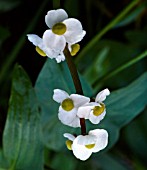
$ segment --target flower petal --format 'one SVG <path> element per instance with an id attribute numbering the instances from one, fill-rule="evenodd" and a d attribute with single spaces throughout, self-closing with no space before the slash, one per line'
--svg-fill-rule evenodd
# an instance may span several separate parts
<path id="1" fill-rule="evenodd" d="M 66 43 L 64 36 L 60 36 L 53 33 L 52 32 L 51 30 L 46 30 L 43 35 L 43 42 L 45 46 L 59 53 L 60 54 L 64 50 Z"/>
<path id="2" fill-rule="evenodd" d="M 61 22 L 66 19 L 68 18 L 68 16 L 65 10 L 61 9 L 56 9 L 58 10 L 52 10 L 48 11 L 47 15 L 45 17 L 45 21 L 46 25 L 50 28 L 52 28 L 53 25 L 57 23 Z"/>
<path id="3" fill-rule="evenodd" d="M 90 136 L 91 135 L 93 135 L 97 136 L 97 142 L 95 143 L 95 147 L 91 149 L 94 150 L 91 152 L 95 152 L 94 153 L 99 151 L 103 149 L 107 146 L 108 142 L 108 132 L 106 130 L 102 129 L 97 129 L 89 131 Z"/>
<path id="4" fill-rule="evenodd" d="M 58 89 L 54 89 L 53 100 L 54 100 L 59 103 L 62 103 L 62 101 L 68 98 L 69 98 L 69 97 L 68 93 L 62 90 Z"/>
<path id="5" fill-rule="evenodd" d="M 65 133 L 62 135 L 66 138 L 67 138 L 72 141 L 75 139 L 75 136 L 69 133 Z"/>
<path id="6" fill-rule="evenodd" d="M 104 118 L 106 114 L 106 110 L 104 110 L 104 112 L 98 116 L 96 116 L 93 114 L 93 110 L 90 112 L 89 119 L 93 124 L 97 124 Z"/>
<path id="7" fill-rule="evenodd" d="M 65 38 L 67 42 L 67 43 L 74 44 L 82 40 L 86 33 L 85 30 L 84 32 L 80 21 L 76 19 L 72 18 L 70 18 L 63 21 L 63 22 L 66 26 L 67 29 L 65 33 L 64 34 Z"/>
<path id="8" fill-rule="evenodd" d="M 91 111 L 94 107 L 95 106 L 99 106 L 99 104 L 95 102 L 91 102 L 89 103 L 79 107 L 78 109 L 77 116 L 81 118 L 89 119 L 89 116 Z"/>
<path id="9" fill-rule="evenodd" d="M 89 115 L 93 107 L 94 106 L 82 106 L 78 108 L 77 116 L 80 118 L 82 118 L 89 119 Z"/>
<path id="10" fill-rule="evenodd" d="M 111 92 L 107 89 L 105 89 L 103 90 L 97 94 L 95 101 L 97 102 L 101 102 L 100 103 L 106 99 L 106 95 L 107 97 L 110 93 Z"/>
<path id="11" fill-rule="evenodd" d="M 56 58 L 57 63 L 61 63 L 60 62 L 65 60 L 65 58 L 64 54 L 59 54 Z"/>
<path id="12" fill-rule="evenodd" d="M 76 116 L 70 124 L 69 122 L 69 126 L 76 128 L 77 127 L 81 127 L 80 122 L 80 121 L 79 117 Z"/>
<path id="13" fill-rule="evenodd" d="M 43 45 L 43 41 L 38 35 L 32 34 L 27 34 L 28 40 L 34 44 L 32 45 L 38 46 L 40 48 L 39 46 L 42 46 Z"/>
<path id="14" fill-rule="evenodd" d="M 91 144 L 95 144 L 95 143 L 97 140 L 97 136 L 93 135 L 89 134 L 91 135 L 87 135 L 83 136 L 81 134 L 77 143 L 80 145 L 85 145 L 83 146 Z"/>
<path id="15" fill-rule="evenodd" d="M 77 94 L 71 94 L 70 97 L 73 101 L 74 102 L 74 106 L 78 108 L 79 107 L 89 102 L 91 100 L 89 99 L 91 98 L 87 97 Z"/>
<path id="16" fill-rule="evenodd" d="M 73 153 L 75 156 L 76 157 L 81 160 L 85 161 L 86 160 L 90 157 L 92 153 L 91 149 L 87 149 L 85 146 L 77 144 L 79 143 L 79 140 L 81 140 L 81 136 L 83 135 L 80 135 L 76 138 L 75 139 L 73 142 L 72 147 Z"/>
<path id="17" fill-rule="evenodd" d="M 57 57 L 58 55 L 58 53 L 51 49 L 44 46 L 42 49 L 45 53 L 47 56 L 48 57 L 52 59 Z"/>
<path id="18" fill-rule="evenodd" d="M 71 123 L 76 117 L 77 109 L 75 108 L 70 111 L 67 111 L 63 110 L 61 106 L 60 105 L 59 110 L 58 117 L 60 121 L 64 124 L 72 127 L 71 124 Z"/>

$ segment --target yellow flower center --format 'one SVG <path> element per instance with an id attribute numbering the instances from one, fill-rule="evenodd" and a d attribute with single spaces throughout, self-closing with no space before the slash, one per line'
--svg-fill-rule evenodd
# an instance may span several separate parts
<path id="1" fill-rule="evenodd" d="M 71 46 L 71 53 L 70 51 L 71 55 L 72 56 L 76 55 L 76 54 L 80 49 L 80 45 L 78 44 L 74 44 L 72 45 Z"/>
<path id="2" fill-rule="evenodd" d="M 96 116 L 97 116 L 101 115 L 104 111 L 105 109 L 105 105 L 103 104 L 99 104 L 102 106 L 95 106 L 93 110 L 93 114 Z"/>
<path id="3" fill-rule="evenodd" d="M 69 99 L 65 99 L 62 103 L 61 105 L 64 110 L 66 111 L 70 111 L 74 108 L 74 104 L 72 100 L 68 98 Z"/>
<path id="4" fill-rule="evenodd" d="M 89 144 L 84 146 L 88 149 L 92 149 L 95 145 L 96 144 Z"/>
<path id="5" fill-rule="evenodd" d="M 36 45 L 36 49 L 37 53 L 44 57 L 47 55 L 37 46 Z"/>
<path id="6" fill-rule="evenodd" d="M 72 146 L 73 142 L 71 140 L 67 140 L 66 143 L 67 148 L 70 150 L 72 150 Z"/>
<path id="7" fill-rule="evenodd" d="M 66 31 L 66 25 L 63 23 L 59 23 L 55 24 L 52 28 L 52 32 L 55 34 L 59 35 L 63 35 Z"/>

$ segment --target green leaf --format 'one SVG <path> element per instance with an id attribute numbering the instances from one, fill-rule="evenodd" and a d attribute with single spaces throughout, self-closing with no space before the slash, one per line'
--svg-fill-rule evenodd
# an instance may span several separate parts
<path id="1" fill-rule="evenodd" d="M 29 78 L 25 72 L 20 66 L 16 65 L 14 70 L 13 77 L 11 93 L 11 97 L 10 97 L 8 114 L 4 131 L 3 136 L 3 148 L 5 159 L 8 161 L 10 170 L 39 170 L 43 169 L 43 149 L 41 139 L 40 113 L 39 112 L 38 108 L 38 104 L 35 93 L 34 89 L 33 89 L 30 81 Z"/>
<path id="2" fill-rule="evenodd" d="M 108 149 L 110 149 L 117 141 L 119 136 L 119 132 L 123 126 L 124 127 L 126 125 L 142 111 L 143 111 L 145 107 L 147 104 L 147 98 L 144 96 L 147 96 L 147 90 L 146 86 L 147 78 L 147 72 L 146 72 L 139 78 L 128 86 L 126 87 L 113 92 L 112 92 L 110 96 L 109 95 L 106 101 L 107 113 L 107 114 L 104 120 L 101 122 L 100 127 L 105 129 L 108 130 L 109 134 L 109 144 L 107 148 Z"/>
<path id="3" fill-rule="evenodd" d="M 136 47 L 146 48 L 147 44 L 147 40 L 146 42 L 147 36 L 147 29 L 142 29 L 144 30 L 130 30 L 125 33 L 126 38 L 130 41 L 130 43 Z"/>
<path id="4" fill-rule="evenodd" d="M 37 96 L 40 103 L 42 114 L 42 122 L 44 135 L 44 141 L 47 147 L 56 150 L 60 150 L 64 144 L 65 140 L 63 136 L 63 133 L 68 132 L 73 132 L 74 128 L 71 128 L 60 123 L 58 119 L 58 112 L 59 104 L 55 102 L 52 98 L 53 94 L 53 90 L 57 88 L 60 89 L 67 91 L 69 93 L 75 93 L 75 91 L 71 76 L 67 66 L 66 62 L 61 62 L 63 63 L 58 64 L 53 60 L 47 59 L 47 60 L 38 77 L 35 87 Z M 88 96 L 92 96 L 92 90 L 82 77 L 81 76 L 81 80 L 83 88 L 84 94 Z"/>
<path id="5" fill-rule="evenodd" d="M 129 24 L 134 21 L 135 21 L 136 18 L 145 10 L 146 6 L 146 2 L 144 3 L 143 3 L 139 6 L 137 7 L 139 8 L 134 9 L 128 16 L 118 23 L 116 24 L 115 28 L 125 26 L 128 24 Z"/>
<path id="6" fill-rule="evenodd" d="M 126 170 L 130 168 L 128 167 L 127 169 L 127 166 L 122 164 L 121 162 L 122 162 L 121 158 L 120 160 L 119 157 L 115 157 L 111 154 L 106 153 L 104 154 L 98 155 L 100 156 L 95 155 L 95 159 L 94 157 L 93 162 L 96 164 L 94 165 L 98 167 L 97 168 L 104 170 L 110 170 L 110 166 L 112 170 Z"/>
<path id="7" fill-rule="evenodd" d="M 124 132 L 123 130 L 125 137 L 124 135 L 125 139 L 125 140 L 130 149 L 132 153 L 135 153 L 133 154 L 138 156 L 137 157 L 141 158 L 144 162 L 145 164 L 146 162 L 147 152 L 144 151 L 147 151 L 147 122 L 146 124 L 147 116 L 147 108 L 144 113 L 143 113 L 138 117 L 130 124 L 124 129 Z M 136 130 L 133 130 L 134 129 Z"/>

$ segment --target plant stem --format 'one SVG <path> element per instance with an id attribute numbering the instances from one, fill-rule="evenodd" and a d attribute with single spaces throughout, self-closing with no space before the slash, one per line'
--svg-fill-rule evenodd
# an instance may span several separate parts
<path id="1" fill-rule="evenodd" d="M 140 1 L 138 0 L 133 0 L 118 16 L 107 25 L 92 39 L 80 53 L 77 57 L 75 61 L 77 65 L 79 63 L 82 58 L 83 57 L 84 57 L 87 52 L 95 45 L 102 36 L 112 28 L 120 21 L 121 21 L 126 14 Z"/>
<path id="2" fill-rule="evenodd" d="M 67 63 L 72 77 L 76 91 L 77 94 L 83 95 L 83 91 L 79 77 L 76 67 L 73 61 L 72 62 L 72 58 L 67 46 L 66 46 L 64 50 L 64 53 L 66 60 Z"/>
<path id="3" fill-rule="evenodd" d="M 64 50 L 64 53 L 66 60 L 67 63 L 72 77 L 76 91 L 77 94 L 83 95 L 83 91 L 79 76 L 75 65 L 72 59 L 72 57 L 69 50 L 67 46 L 66 46 Z M 86 135 L 86 125 L 85 120 L 84 118 L 80 118 L 81 132 L 82 135 Z"/>

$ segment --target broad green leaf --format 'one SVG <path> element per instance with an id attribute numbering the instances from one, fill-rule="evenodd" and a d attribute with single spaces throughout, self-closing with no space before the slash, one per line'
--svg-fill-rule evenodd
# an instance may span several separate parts
<path id="1" fill-rule="evenodd" d="M 65 62 L 58 64 L 53 60 L 47 59 L 47 60 L 38 77 L 35 87 L 37 96 L 40 103 L 42 114 L 42 121 L 44 136 L 44 141 L 47 147 L 50 148 L 57 150 L 60 150 L 64 144 L 65 140 L 63 136 L 63 133 L 68 132 L 75 130 L 74 128 L 71 128 L 60 123 L 58 119 L 58 112 L 59 104 L 52 100 L 53 92 L 53 90 L 57 88 L 67 91 L 69 93 L 75 93 L 75 91 L 73 83 L 67 66 Z M 87 96 L 92 96 L 92 90 L 82 77 L 81 77 L 84 93 Z"/>
<path id="2" fill-rule="evenodd" d="M 103 81 L 103 79 L 101 79 L 105 74 L 105 76 L 121 66 L 125 64 L 129 61 L 136 57 L 139 52 L 139 50 L 129 44 L 125 44 L 117 41 L 103 40 L 101 40 L 93 50 L 86 55 L 84 60 L 83 62 L 84 64 L 80 63 L 83 68 L 83 72 L 84 76 L 89 83 L 93 86 L 96 91 L 98 90 L 100 85 L 107 84 L 110 86 L 108 87 L 115 89 L 119 87 L 123 87 L 127 85 L 135 79 L 146 70 L 144 69 L 146 69 L 144 61 L 141 61 L 134 65 L 128 69 L 126 69 L 122 72 L 116 76 L 111 78 L 106 81 Z M 101 61 L 101 53 L 104 53 L 105 51 L 105 56 L 103 57 L 103 61 Z M 109 51 L 105 50 L 109 48 Z"/>
<path id="3" fill-rule="evenodd" d="M 145 164 L 146 162 L 147 154 L 146 150 L 147 151 L 147 122 L 146 124 L 147 116 L 147 110 L 146 108 L 145 112 L 144 112 L 138 117 L 130 124 L 125 128 L 123 132 L 125 133 L 123 133 L 124 135 L 125 141 L 129 147 L 132 153 L 143 160 Z"/>
<path id="4" fill-rule="evenodd" d="M 146 85 L 147 79 L 147 72 L 146 72 L 139 78 L 128 86 L 126 87 L 113 92 L 111 94 L 106 100 L 107 114 L 105 118 L 98 127 L 104 128 L 104 129 L 108 130 L 109 134 L 109 144 L 107 148 L 108 149 L 109 149 L 115 144 L 118 139 L 119 135 L 119 132 L 123 126 L 124 127 L 127 124 L 140 113 L 143 111 L 147 104 L 147 98 L 144 96 L 147 96 L 147 89 Z"/>
<path id="5" fill-rule="evenodd" d="M 102 154 L 98 156 L 96 154 L 93 160 L 93 162 L 97 168 L 104 170 L 111 170 L 109 169 L 116 170 L 127 170 L 127 169 L 129 170 L 129 165 L 127 168 L 127 165 L 124 165 L 120 162 L 122 162 L 121 158 L 120 160 L 119 157 L 116 156 L 115 158 L 112 154 L 104 153 L 106 154 Z"/>
<path id="6" fill-rule="evenodd" d="M 67 152 L 69 153 L 63 152 L 59 152 L 61 153 L 56 153 L 56 155 L 51 159 L 50 164 L 50 165 L 53 169 L 57 170 L 61 169 L 59 170 L 75 170 L 78 162 L 74 157 L 72 154 L 73 153 Z"/>
<path id="7" fill-rule="evenodd" d="M 8 161 L 9 165 L 8 169 L 15 170 L 39 170 L 43 169 L 43 149 L 41 140 L 40 115 L 38 108 L 38 103 L 36 97 L 35 92 L 27 75 L 23 69 L 20 66 L 16 65 L 14 70 L 13 77 L 11 93 L 11 96 L 9 102 L 9 107 L 8 114 L 4 131 L 3 136 L 3 150 L 5 159 Z"/>
<path id="8" fill-rule="evenodd" d="M 89 82 L 92 84 L 93 83 L 99 78 L 97 77 L 103 76 L 108 70 L 109 69 L 108 64 L 105 64 L 107 57 L 108 59 L 109 47 L 106 46 L 100 50 L 96 56 L 92 64 L 84 70 L 84 76 L 88 81 Z"/>
<path id="9" fill-rule="evenodd" d="M 147 29 L 142 29 L 144 30 L 130 30 L 125 33 L 126 38 L 128 39 L 133 46 L 135 46 L 135 49 L 137 47 L 146 48 L 147 44 L 147 40 L 146 42 L 147 36 Z"/>

